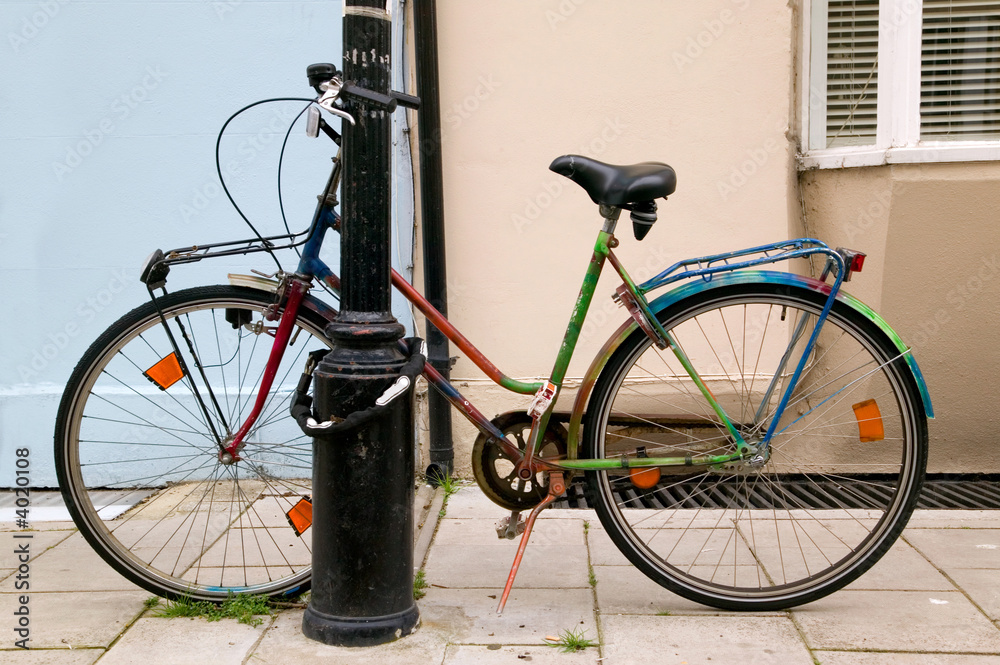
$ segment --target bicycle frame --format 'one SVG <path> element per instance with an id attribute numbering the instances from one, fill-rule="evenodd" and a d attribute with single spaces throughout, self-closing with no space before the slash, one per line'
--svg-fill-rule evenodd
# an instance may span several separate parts
<path id="1" fill-rule="evenodd" d="M 482 413 L 432 367 L 425 368 L 425 378 L 437 389 L 479 429 L 501 446 L 522 467 L 543 471 L 621 468 L 624 462 L 617 460 L 574 460 L 579 441 L 579 428 L 571 430 L 569 459 L 556 461 L 536 459 L 534 454 L 539 448 L 539 441 L 551 418 L 553 405 L 560 391 L 605 262 L 609 260 L 625 287 L 619 289 L 618 300 L 636 304 L 630 310 L 637 325 L 656 332 L 677 357 L 734 440 L 735 448 L 732 454 L 690 458 L 653 456 L 627 461 L 630 466 L 716 465 L 744 458 L 759 451 L 746 442 L 675 340 L 661 327 L 651 312 L 645 294 L 681 279 L 698 276 L 709 280 L 716 274 L 817 254 L 825 255 L 837 271 L 838 277 L 830 291 L 826 306 L 775 412 L 763 444 L 769 440 L 800 375 L 824 320 L 838 292 L 844 270 L 843 258 L 820 241 L 803 239 L 681 262 L 641 285 L 636 285 L 612 250 L 618 242 L 613 234 L 615 220 L 608 220 L 599 235 L 548 383 L 526 383 L 510 378 L 502 372 L 394 269 L 391 275 L 392 283 L 427 319 L 453 342 L 497 385 L 520 394 L 537 394 L 549 387 L 543 406 L 536 415 L 525 455 L 507 440 Z M 339 217 L 321 206 L 304 246 L 298 269 L 290 285 L 318 276 L 331 286 L 339 286 L 336 277 L 318 255 L 326 230 L 339 226 Z M 300 303 L 288 298 L 281 320 L 294 320 Z M 578 399 L 570 423 L 579 422 L 584 406 Z M 731 259 L 755 254 L 761 256 L 733 263 Z M 699 268 L 678 272 L 679 268 L 694 264 Z M 261 386 L 261 394 L 266 395 L 271 386 Z M 282 358 L 277 354 L 272 362 L 276 365 Z M 275 354 L 280 346 L 276 337 Z M 230 447 L 240 445 L 236 439 Z M 240 432 L 250 428 L 246 423 Z"/>
<path id="2" fill-rule="evenodd" d="M 576 303 L 547 383 L 522 382 L 505 375 L 430 303 L 394 269 L 391 273 L 391 284 L 496 384 L 514 393 L 536 396 L 530 411 L 534 423 L 523 453 L 444 377 L 428 364 L 424 371 L 425 378 L 494 443 L 504 449 L 524 477 L 543 472 L 665 466 L 718 465 L 764 453 L 808 361 L 824 323 L 835 301 L 844 298 L 839 290 L 849 270 L 842 255 L 819 240 L 804 238 L 681 261 L 641 284 L 635 284 L 612 250 L 619 244 L 613 233 L 621 209 L 601 207 L 605 223 L 598 236 Z M 812 332 L 760 440 L 746 441 L 671 334 L 660 325 L 655 314 L 666 305 L 658 299 L 651 305 L 645 295 L 681 280 L 704 287 L 739 275 L 759 266 L 817 255 L 825 257 L 826 263 L 821 279 L 808 283 L 809 288 L 822 291 L 827 297 Z M 670 348 L 734 441 L 734 449 L 730 454 L 692 457 L 648 457 L 623 460 L 584 460 L 578 458 L 582 418 L 596 378 L 614 349 L 638 327 L 662 348 Z M 305 241 L 292 242 L 284 247 L 303 246 L 295 274 L 285 276 L 278 286 L 280 301 L 285 301 L 272 350 L 253 411 L 228 443 L 220 438 L 220 455 L 228 454 L 237 459 L 243 437 L 250 431 L 266 398 L 299 309 L 314 277 L 339 292 L 340 280 L 318 256 L 328 229 L 339 229 L 340 219 L 335 210 L 340 164 L 338 158 L 307 232 L 277 237 L 294 240 L 305 234 Z M 609 261 L 623 283 L 614 297 L 632 316 L 605 345 L 585 378 L 570 414 L 566 459 L 556 460 L 536 458 L 561 388 L 605 263 Z M 205 248 L 223 247 L 218 255 L 267 250 L 267 238 L 260 247 L 232 250 L 225 247 L 253 240 L 169 251 L 164 264 L 187 262 L 216 255 Z M 883 327 L 890 332 L 916 377 L 929 415 L 933 417 L 925 385 L 911 354 L 882 320 Z M 779 366 L 779 373 L 789 361 L 792 349 L 799 340 L 805 322 L 800 322 Z M 775 389 L 776 377 L 765 393 L 768 398 Z M 836 277 L 831 285 L 825 281 L 832 272 Z M 331 319 L 336 313 L 331 309 L 324 314 Z M 756 276 L 773 274 L 753 271 Z"/>

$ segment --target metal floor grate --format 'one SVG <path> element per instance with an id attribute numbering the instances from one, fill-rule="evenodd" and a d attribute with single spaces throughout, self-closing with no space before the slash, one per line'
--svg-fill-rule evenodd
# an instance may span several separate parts
<path id="1" fill-rule="evenodd" d="M 832 509 L 836 508 L 865 509 L 884 506 L 888 495 L 876 476 L 834 482 L 820 478 L 802 476 L 782 480 L 781 491 L 774 491 L 762 483 L 756 484 L 750 498 L 750 509 Z M 697 482 L 663 482 L 654 491 L 638 490 L 626 482 L 617 492 L 619 500 L 632 507 L 659 508 L 713 508 L 742 506 L 743 499 L 736 500 L 738 485 L 734 482 L 720 482 L 708 489 Z M 948 476 L 930 476 L 926 479 L 917 504 L 917 509 L 1000 510 L 1000 475 Z M 563 498 L 554 504 L 554 508 L 588 508 L 584 478 L 576 478 Z"/>

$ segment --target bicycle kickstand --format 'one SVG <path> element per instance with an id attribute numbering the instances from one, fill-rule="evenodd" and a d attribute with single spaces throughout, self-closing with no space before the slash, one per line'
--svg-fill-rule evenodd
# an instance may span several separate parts
<path id="1" fill-rule="evenodd" d="M 497 610 L 497 615 L 502 614 L 524 553 L 535 521 L 540 512 L 549 506 L 561 495 L 565 492 L 565 482 L 562 472 L 550 472 L 549 477 L 549 492 L 545 499 L 534 508 L 525 522 L 525 526 L 513 564 Z"/>

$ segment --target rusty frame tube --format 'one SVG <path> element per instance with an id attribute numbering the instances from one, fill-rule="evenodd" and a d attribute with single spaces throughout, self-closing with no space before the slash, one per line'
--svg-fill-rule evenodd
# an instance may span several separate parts
<path id="1" fill-rule="evenodd" d="M 391 274 L 392 285 L 398 290 L 439 330 L 451 341 L 494 382 L 505 389 L 521 394 L 534 394 L 544 385 L 538 382 L 528 383 L 515 380 L 504 374 L 407 281 L 393 268 Z"/>
<path id="2" fill-rule="evenodd" d="M 523 453 L 513 444 L 509 441 L 499 429 L 495 427 L 489 419 L 470 402 L 456 390 L 454 386 L 435 368 L 429 364 L 425 364 L 423 373 L 428 382 L 438 390 L 454 408 L 458 409 L 476 428 L 486 435 L 492 437 L 501 448 L 510 455 L 515 463 L 520 462 Z"/>

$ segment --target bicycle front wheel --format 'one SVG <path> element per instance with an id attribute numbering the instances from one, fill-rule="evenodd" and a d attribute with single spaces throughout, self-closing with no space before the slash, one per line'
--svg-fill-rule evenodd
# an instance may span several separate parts
<path id="1" fill-rule="evenodd" d="M 289 402 L 309 351 L 328 347 L 322 317 L 303 308 L 264 407 L 236 461 L 220 459 L 219 440 L 228 443 L 253 406 L 278 322 L 265 319 L 262 312 L 275 301 L 271 293 L 230 286 L 185 289 L 158 299 L 165 323 L 151 303 L 143 304 L 116 322 L 91 346 L 73 372 L 59 407 L 55 438 L 56 467 L 64 500 L 79 530 L 105 561 L 134 583 L 160 596 L 219 601 L 231 593 L 282 595 L 307 590 L 311 573 L 310 529 L 298 536 L 287 515 L 294 508 L 310 508 L 312 444 L 289 415 Z M 171 333 L 190 374 L 181 377 L 167 330 Z"/>
<path id="2" fill-rule="evenodd" d="M 719 464 L 587 472 L 591 500 L 609 536 L 633 564 L 661 585 L 696 602 L 725 609 L 746 610 L 783 609 L 816 600 L 850 583 L 873 565 L 893 545 L 912 511 L 923 479 L 927 450 L 926 414 L 913 377 L 899 350 L 874 323 L 838 301 L 821 330 L 817 343 L 766 448 L 756 458 Z M 745 441 L 761 442 L 827 298 L 807 289 L 762 283 L 718 287 L 684 299 L 660 313 L 660 320 L 680 346 Z M 615 351 L 596 383 L 585 421 L 585 454 L 592 458 L 687 457 L 690 461 L 734 453 L 734 440 L 673 353 L 659 350 L 638 330 Z"/>

